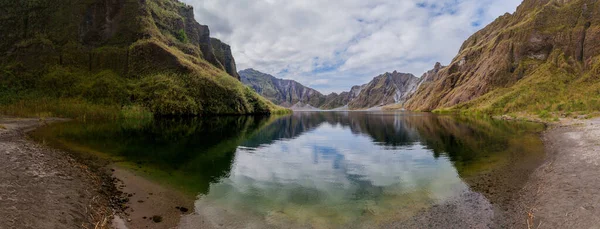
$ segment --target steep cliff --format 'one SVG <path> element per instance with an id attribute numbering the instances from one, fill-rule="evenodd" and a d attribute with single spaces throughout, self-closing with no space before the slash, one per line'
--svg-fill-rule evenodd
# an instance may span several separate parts
<path id="1" fill-rule="evenodd" d="M 211 44 L 216 58 L 219 62 L 219 63 L 223 65 L 225 71 L 230 75 L 234 77 L 239 80 L 241 80 L 239 75 L 237 72 L 235 60 L 233 57 L 230 46 L 226 44 L 215 38 L 211 38 Z"/>
<path id="2" fill-rule="evenodd" d="M 453 107 L 463 109 L 479 110 L 491 113 L 501 113 L 521 111 L 537 112 L 546 110 L 555 111 L 569 111 L 600 110 L 600 61 L 597 56 L 600 52 L 600 3 L 593 0 L 525 0 L 514 14 L 505 14 L 466 40 L 449 66 L 440 69 L 423 83 L 406 104 L 407 109 L 429 111 L 435 109 Z"/>
<path id="3" fill-rule="evenodd" d="M 292 107 L 298 103 L 307 104 L 313 107 L 320 107 L 325 101 L 325 96 L 319 92 L 311 88 L 306 87 L 296 81 L 290 80 L 279 79 L 267 74 L 251 69 L 246 69 L 238 73 L 240 74 L 242 83 L 243 83 L 251 87 L 258 93 L 276 104 L 286 107 Z"/>
<path id="4" fill-rule="evenodd" d="M 372 81 L 367 84 L 362 86 L 358 95 L 358 97 L 349 102 L 349 108 L 354 109 L 362 109 L 383 106 L 393 104 L 403 104 L 416 89 L 419 83 L 419 78 L 418 78 L 411 74 L 399 73 L 395 71 L 391 73 L 386 73 L 376 77 Z M 353 90 L 357 91 L 358 89 Z"/>
<path id="5" fill-rule="evenodd" d="M 235 64 L 229 46 L 211 39 L 208 27 L 195 21 L 192 8 L 175 0 L 92 0 L 83 2 L 67 0 L 22 1 L 3 1 L 0 11 L 0 54 L 0 89 L 0 103 L 9 103 L 28 98 L 32 95 L 61 99 L 66 97 L 80 99 L 90 102 L 122 106 L 140 104 L 157 114 L 180 115 L 268 113 L 278 108 L 244 86 L 236 79 Z M 44 91 L 51 86 L 61 87 L 53 89 L 60 94 Z"/>

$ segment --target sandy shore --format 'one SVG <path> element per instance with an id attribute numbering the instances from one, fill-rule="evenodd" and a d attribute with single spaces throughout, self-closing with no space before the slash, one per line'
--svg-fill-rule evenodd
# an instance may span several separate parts
<path id="1" fill-rule="evenodd" d="M 28 139 L 24 133 L 48 122 L 63 121 L 56 119 L 50 119 L 43 121 L 35 119 L 16 119 L 0 118 L 0 171 L 0 228 L 99 228 L 108 227 L 111 213 L 108 200 L 103 185 L 107 185 L 99 175 L 88 167 L 78 162 L 66 153 L 61 151 L 51 149 Z"/>
<path id="2" fill-rule="evenodd" d="M 522 219 L 529 228 L 600 228 L 600 119 L 587 120 L 564 121 L 560 124 L 552 127 L 544 133 L 543 137 L 547 155 L 545 163 L 536 170 L 523 190 L 520 201 L 527 210 Z"/>

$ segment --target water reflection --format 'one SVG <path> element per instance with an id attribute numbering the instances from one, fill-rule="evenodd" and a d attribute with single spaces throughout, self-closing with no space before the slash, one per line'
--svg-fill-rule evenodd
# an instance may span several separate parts
<path id="1" fill-rule="evenodd" d="M 366 228 L 409 219 L 431 206 L 473 191 L 477 191 L 484 195 L 472 195 L 463 201 L 478 201 L 487 206 L 492 202 L 503 202 L 510 198 L 511 192 L 518 189 L 533 166 L 542 156 L 541 142 L 535 133 L 542 128 L 528 124 L 412 113 L 377 113 L 355 112 L 341 113 L 319 112 L 315 113 L 298 113 L 278 120 L 259 131 L 256 136 L 245 141 L 238 148 L 230 175 L 219 182 L 211 185 L 210 192 L 198 200 L 196 218 L 234 228 L 236 224 L 283 227 Z M 194 225 L 194 216 L 189 216 L 184 225 Z M 502 191 L 504 196 L 489 195 Z M 497 173 L 490 179 L 490 173 Z"/>
<path id="2" fill-rule="evenodd" d="M 184 120 L 124 121 L 112 123 L 62 123 L 39 129 L 33 136 L 65 147 L 104 153 L 120 160 L 127 166 L 147 172 L 150 176 L 188 192 L 200 194 L 195 213 L 182 219 L 182 227 L 197 228 L 223 227 L 228 228 L 362 228 L 410 219 L 432 206 L 461 196 L 465 193 L 477 193 L 466 200 L 506 206 L 512 192 L 520 188 L 531 170 L 542 157 L 543 149 L 537 133 L 543 127 L 522 123 L 512 123 L 482 119 L 399 112 L 300 112 L 286 117 L 220 117 Z"/>

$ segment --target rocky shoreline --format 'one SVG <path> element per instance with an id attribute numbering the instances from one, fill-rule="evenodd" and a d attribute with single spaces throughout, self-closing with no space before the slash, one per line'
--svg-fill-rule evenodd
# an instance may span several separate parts
<path id="1" fill-rule="evenodd" d="M 82 228 L 109 228 L 124 229 L 147 228 L 174 228 L 178 225 L 181 215 L 187 213 L 192 206 L 194 199 L 175 190 L 157 184 L 131 171 L 111 164 L 108 160 L 89 157 L 52 148 L 46 145 L 43 139 L 31 140 L 26 133 L 50 123 L 68 121 L 64 119 L 36 119 L 4 118 L 0 117 L 0 160 L 4 162 L 0 167 L 0 213 L 6 218 L 0 222 L 0 228 Z"/>
<path id="2" fill-rule="evenodd" d="M 0 221 L 0 228 L 109 228 L 114 206 L 111 198 L 113 194 L 111 178 L 91 167 L 80 162 L 64 151 L 55 150 L 28 139 L 26 133 L 40 126 L 52 122 L 65 121 L 61 119 L 48 119 L 44 120 L 32 119 L 0 118 L 0 173 L 0 213 L 3 217 Z"/>

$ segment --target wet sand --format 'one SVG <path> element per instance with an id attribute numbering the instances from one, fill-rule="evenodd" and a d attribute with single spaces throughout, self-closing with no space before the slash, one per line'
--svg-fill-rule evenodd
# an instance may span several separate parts
<path id="1" fill-rule="evenodd" d="M 127 208 L 116 216 L 112 226 L 118 229 L 136 229 L 140 228 L 159 229 L 177 228 L 182 215 L 191 213 L 194 209 L 193 206 L 195 198 L 158 184 L 143 177 L 132 171 L 114 166 L 112 166 L 113 174 L 118 180 L 116 184 L 119 189 L 129 201 L 126 204 Z M 155 222 L 154 217 L 160 217 L 160 222 Z"/>

